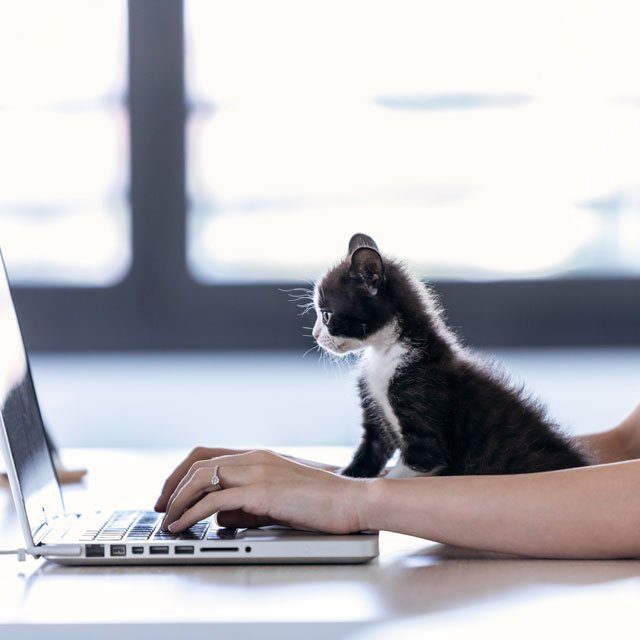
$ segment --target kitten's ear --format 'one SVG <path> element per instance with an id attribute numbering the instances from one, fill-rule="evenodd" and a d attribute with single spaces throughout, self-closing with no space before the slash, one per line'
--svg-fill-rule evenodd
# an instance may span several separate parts
<path id="1" fill-rule="evenodd" d="M 368 293 L 373 296 L 376 295 L 384 277 L 384 265 L 380 254 L 377 249 L 365 246 L 361 246 L 354 251 L 351 256 L 351 263 L 349 269 L 349 275 L 361 281 Z"/>
<path id="2" fill-rule="evenodd" d="M 353 235 L 349 243 L 348 250 L 348 254 L 351 255 L 359 248 L 366 247 L 374 250 L 379 253 L 379 249 L 374 241 L 369 235 L 358 233 Z"/>

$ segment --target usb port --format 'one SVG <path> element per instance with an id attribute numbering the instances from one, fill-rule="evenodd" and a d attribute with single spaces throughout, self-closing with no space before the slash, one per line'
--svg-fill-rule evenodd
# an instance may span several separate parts
<path id="1" fill-rule="evenodd" d="M 179 545 L 175 546 L 175 554 L 194 554 L 194 546 L 182 545 Z"/>
<path id="2" fill-rule="evenodd" d="M 110 555 L 113 556 L 125 556 L 126 554 L 126 546 L 124 545 L 111 545 L 110 548 Z"/>
<path id="3" fill-rule="evenodd" d="M 150 546 L 150 551 L 149 549 L 150 554 L 168 554 L 169 552 L 169 547 L 167 546 Z"/>
<path id="4" fill-rule="evenodd" d="M 85 545 L 85 557 L 89 558 L 90 557 L 105 557 L 105 549 L 104 545 L 98 544 L 92 544 L 90 545 Z"/>
<path id="5" fill-rule="evenodd" d="M 144 548 L 141 546 L 133 546 L 131 550 L 133 554 L 137 554 L 137 555 L 145 553 L 144 552 Z"/>

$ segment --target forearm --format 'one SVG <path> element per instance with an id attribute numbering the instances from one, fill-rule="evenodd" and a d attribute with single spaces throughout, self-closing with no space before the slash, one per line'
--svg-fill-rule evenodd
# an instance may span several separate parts
<path id="1" fill-rule="evenodd" d="M 303 459 L 295 456 L 289 455 L 283 455 L 283 457 L 303 465 L 323 470 L 326 471 L 335 472 L 340 468 L 336 465 L 333 465 L 325 463 Z"/>
<path id="2" fill-rule="evenodd" d="M 638 557 L 640 552 L 640 460 L 621 463 L 541 473 L 504 476 L 471 476 L 414 478 L 403 480 L 377 479 L 368 483 L 367 498 L 363 504 L 362 520 L 367 528 L 393 531 L 460 546 L 532 556 L 590 558 Z"/>
<path id="3" fill-rule="evenodd" d="M 599 464 L 636 459 L 640 458 L 640 404 L 621 424 L 614 428 L 598 433 L 577 437 L 576 440 L 586 448 Z"/>
<path id="4" fill-rule="evenodd" d="M 634 459 L 640 457 L 640 451 L 638 451 L 634 439 L 630 437 L 636 435 L 633 433 L 629 434 L 620 426 L 610 430 L 578 437 L 576 439 L 594 459 L 596 464 L 604 464 Z"/>

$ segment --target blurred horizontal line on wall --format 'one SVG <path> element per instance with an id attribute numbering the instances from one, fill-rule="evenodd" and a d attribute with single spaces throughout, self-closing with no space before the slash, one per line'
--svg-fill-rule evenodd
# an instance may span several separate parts
<path id="1" fill-rule="evenodd" d="M 202 286 L 190 280 L 171 286 L 167 295 L 160 280 L 150 287 L 131 276 L 117 287 L 100 290 L 84 289 L 18 289 L 14 294 L 27 345 L 34 350 L 185 350 L 300 349 L 311 346 L 311 341 L 303 336 L 303 326 L 309 323 L 276 284 Z M 640 279 L 600 279 L 577 280 L 476 282 L 444 282 L 433 285 L 441 298 L 448 322 L 468 344 L 480 347 L 542 346 L 557 347 L 640 345 Z"/>
<path id="2" fill-rule="evenodd" d="M 457 93 L 449 92 L 445 93 L 386 94 L 380 95 L 372 99 L 374 103 L 385 108 L 397 110 L 429 110 L 433 111 L 502 108 L 515 108 L 523 105 L 533 100 L 533 96 L 527 94 L 509 93 L 469 93 L 461 92 Z"/>

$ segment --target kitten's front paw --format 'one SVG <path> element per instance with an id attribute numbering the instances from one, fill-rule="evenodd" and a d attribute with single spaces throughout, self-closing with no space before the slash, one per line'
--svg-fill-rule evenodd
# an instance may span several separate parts
<path id="1" fill-rule="evenodd" d="M 336 471 L 336 474 L 346 476 L 344 477 L 359 478 L 363 478 L 374 477 L 366 470 L 353 465 L 349 465 L 341 468 Z"/>

